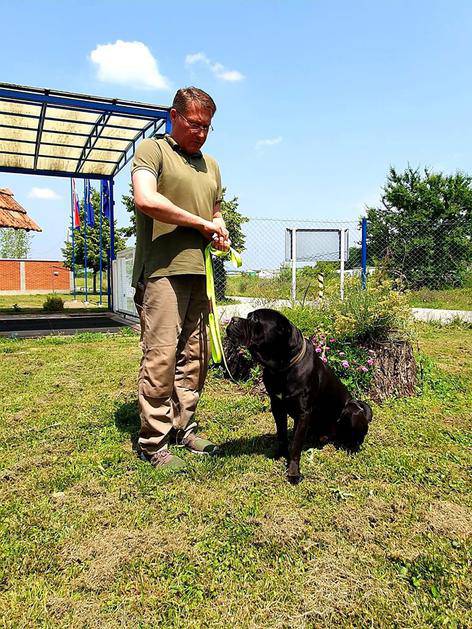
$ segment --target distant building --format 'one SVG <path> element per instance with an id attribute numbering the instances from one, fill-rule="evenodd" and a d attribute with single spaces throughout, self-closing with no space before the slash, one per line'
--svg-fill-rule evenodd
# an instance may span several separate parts
<path id="1" fill-rule="evenodd" d="M 14 259 L 0 259 L 0 293 L 50 293 L 56 291 L 71 291 L 71 273 L 64 265 L 62 261 L 57 261 Z M 27 211 L 14 198 L 13 192 L 7 188 L 0 188 L 0 228 L 9 228 L 21 230 L 42 232 L 42 230 L 33 219 L 28 216 Z"/>

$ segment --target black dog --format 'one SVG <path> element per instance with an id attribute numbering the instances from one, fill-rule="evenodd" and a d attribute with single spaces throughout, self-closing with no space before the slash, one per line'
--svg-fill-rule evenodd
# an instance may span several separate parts
<path id="1" fill-rule="evenodd" d="M 247 347 L 253 359 L 263 366 L 263 380 L 271 401 L 271 408 L 277 428 L 278 456 L 285 456 L 288 460 L 288 480 L 294 484 L 301 480 L 299 465 L 302 448 L 309 428 L 321 443 L 333 441 L 352 451 L 358 450 L 367 433 L 372 414 L 370 406 L 353 398 L 345 386 L 334 373 L 317 355 L 312 344 L 305 339 L 300 331 L 282 313 L 269 309 L 260 309 L 250 313 L 246 319 L 233 317 L 227 328 L 228 339 L 234 344 Z M 294 419 L 294 432 L 290 452 L 288 447 L 287 422 L 288 414 Z"/>

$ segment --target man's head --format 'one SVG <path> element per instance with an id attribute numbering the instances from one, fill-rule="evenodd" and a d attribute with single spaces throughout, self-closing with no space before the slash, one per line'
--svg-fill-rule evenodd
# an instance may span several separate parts
<path id="1" fill-rule="evenodd" d="M 211 121 L 213 116 L 216 111 L 216 106 L 212 98 L 204 91 L 195 87 L 180 88 L 175 95 L 170 113 L 172 124 L 172 136 L 182 149 L 189 154 L 197 153 L 201 148 L 205 142 L 211 127 Z"/>

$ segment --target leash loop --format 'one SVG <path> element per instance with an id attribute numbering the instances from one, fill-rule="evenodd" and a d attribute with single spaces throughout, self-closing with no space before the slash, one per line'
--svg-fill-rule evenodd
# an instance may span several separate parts
<path id="1" fill-rule="evenodd" d="M 209 303 L 209 325 L 211 353 L 212 360 L 214 364 L 218 364 L 223 363 L 232 380 L 234 380 L 228 368 L 227 362 L 224 353 L 216 301 L 212 256 L 224 258 L 228 257 L 235 268 L 242 267 L 242 259 L 240 254 L 232 248 L 226 251 L 216 250 L 210 242 L 205 249 L 206 292 Z"/>

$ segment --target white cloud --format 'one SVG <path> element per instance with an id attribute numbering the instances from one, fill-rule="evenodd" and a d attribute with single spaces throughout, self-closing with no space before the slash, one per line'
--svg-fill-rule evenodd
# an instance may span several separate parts
<path id="1" fill-rule="evenodd" d="M 29 193 L 28 197 L 33 199 L 50 200 L 57 200 L 61 198 L 53 189 L 46 188 L 33 187 Z"/>
<path id="2" fill-rule="evenodd" d="M 159 72 L 158 63 L 147 46 L 143 43 L 138 41 L 129 42 L 118 40 L 114 43 L 99 45 L 90 53 L 90 59 L 97 67 L 97 77 L 100 81 L 132 86 L 137 88 L 163 90 L 170 90 L 169 80 Z"/>
<path id="3" fill-rule="evenodd" d="M 279 136 L 278 137 L 267 139 L 262 139 L 257 141 L 255 145 L 256 149 L 262 149 L 262 148 L 276 145 L 282 142 L 282 138 L 283 137 Z"/>
<path id="4" fill-rule="evenodd" d="M 188 65 L 201 61 L 205 63 L 209 63 L 209 59 L 207 58 L 205 54 L 200 52 L 200 53 L 189 54 L 186 56 L 185 63 Z"/>
<path id="5" fill-rule="evenodd" d="M 245 77 L 242 73 L 237 70 L 228 70 L 220 63 L 211 61 L 204 52 L 200 52 L 198 53 L 188 54 L 185 59 L 185 64 L 189 66 L 197 63 L 201 63 L 208 67 L 213 74 L 218 78 L 225 81 L 233 82 L 242 81 Z"/>

